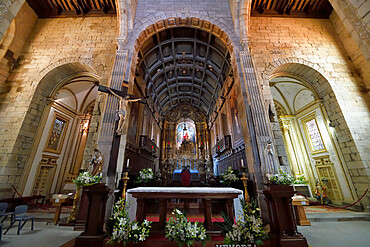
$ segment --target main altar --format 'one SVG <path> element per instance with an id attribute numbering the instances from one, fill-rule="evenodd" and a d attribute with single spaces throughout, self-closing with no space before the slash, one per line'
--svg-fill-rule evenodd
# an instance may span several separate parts
<path id="1" fill-rule="evenodd" d="M 183 105 L 176 109 L 168 112 L 164 123 L 163 130 L 164 136 L 162 144 L 163 149 L 161 163 L 161 171 L 164 184 L 167 185 L 174 183 L 179 183 L 181 180 L 181 173 L 184 168 L 190 171 L 192 184 L 200 184 L 201 181 L 205 182 L 206 172 L 212 170 L 212 159 L 210 145 L 210 134 L 207 125 L 206 119 L 203 113 L 191 106 Z"/>

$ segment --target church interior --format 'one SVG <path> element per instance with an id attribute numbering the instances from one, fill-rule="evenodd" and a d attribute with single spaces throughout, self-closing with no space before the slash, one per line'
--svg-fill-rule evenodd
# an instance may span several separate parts
<path id="1" fill-rule="evenodd" d="M 7 233 L 14 220 L 11 212 L 19 205 L 26 204 L 35 217 L 46 208 L 51 220 L 79 233 L 55 246 L 105 246 L 109 222 L 120 198 L 133 200 L 134 219 L 156 218 L 158 225 L 152 229 L 163 234 L 164 222 L 174 208 L 179 207 L 202 217 L 207 233 L 212 235 L 209 247 L 222 243 L 221 232 L 213 221 L 224 211 L 231 219 L 238 212 L 237 197 L 249 205 L 256 204 L 269 238 L 263 240 L 262 246 L 316 246 L 302 228 L 301 210 L 309 219 L 318 212 L 358 213 L 366 224 L 363 229 L 369 229 L 370 193 L 370 96 L 370 2 L 364 0 L 114 0 L 5 0 L 0 3 L 0 205 L 6 203 L 0 214 L 5 217 L 0 227 L 6 246 L 16 246 L 15 226 Z M 292 195 L 284 197 L 272 188 L 278 173 L 293 179 Z M 85 171 L 98 181 L 82 184 L 77 183 Z M 149 246 L 149 239 L 134 246 Z M 311 219 L 313 228 L 323 216 L 317 216 L 319 220 Z M 160 240 L 156 246 L 173 246 Z M 7 212 L 12 218 L 4 222 Z M 19 237 L 28 229 L 28 222 Z"/>

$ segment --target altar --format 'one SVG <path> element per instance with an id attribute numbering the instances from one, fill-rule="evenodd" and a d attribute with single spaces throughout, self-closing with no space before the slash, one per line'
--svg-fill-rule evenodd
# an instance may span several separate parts
<path id="1" fill-rule="evenodd" d="M 137 204 L 136 217 L 139 222 L 143 221 L 146 217 L 146 205 L 145 201 L 148 199 L 159 199 L 159 226 L 164 227 L 166 219 L 167 205 L 167 199 L 201 199 L 204 204 L 204 212 L 205 226 L 207 230 L 211 230 L 212 224 L 211 218 L 212 210 L 211 199 L 226 199 L 226 213 L 230 219 L 234 219 L 233 206 L 233 199 L 236 198 L 243 193 L 241 190 L 232 188 L 223 188 L 201 187 L 140 187 L 127 190 L 127 193 L 138 199 L 137 200 Z"/>

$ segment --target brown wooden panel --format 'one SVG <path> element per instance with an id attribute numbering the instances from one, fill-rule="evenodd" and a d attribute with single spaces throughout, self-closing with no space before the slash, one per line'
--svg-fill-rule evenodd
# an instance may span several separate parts
<path id="1" fill-rule="evenodd" d="M 332 7 L 329 2 L 329 0 L 252 0 L 252 7 L 251 16 L 262 16 L 279 17 L 310 18 L 328 18 L 332 11 Z"/>

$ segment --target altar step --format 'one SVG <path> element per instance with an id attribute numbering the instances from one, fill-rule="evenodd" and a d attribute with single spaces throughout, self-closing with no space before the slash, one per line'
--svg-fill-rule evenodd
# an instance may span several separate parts
<path id="1" fill-rule="evenodd" d="M 312 222 L 324 222 L 343 221 L 370 221 L 370 214 L 366 213 L 356 212 L 347 212 L 343 213 L 306 213 L 307 219 Z"/>

